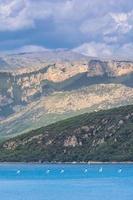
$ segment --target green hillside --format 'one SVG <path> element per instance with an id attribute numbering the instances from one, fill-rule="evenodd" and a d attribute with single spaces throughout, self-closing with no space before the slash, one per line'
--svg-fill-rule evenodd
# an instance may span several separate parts
<path id="1" fill-rule="evenodd" d="M 61 161 L 61 162 L 84 161 L 133 161 L 133 105 L 104 111 L 101 111 L 89 114 L 85 114 L 65 120 L 59 122 L 30 132 L 14 138 L 4 142 L 0 144 L 0 161 L 22 161 L 26 162 L 33 161 L 50 162 Z"/>

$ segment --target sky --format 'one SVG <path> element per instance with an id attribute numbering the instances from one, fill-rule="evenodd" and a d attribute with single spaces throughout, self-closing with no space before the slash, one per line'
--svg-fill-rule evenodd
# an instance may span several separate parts
<path id="1" fill-rule="evenodd" d="M 72 50 L 89 56 L 106 57 L 118 57 L 133 58 L 133 0 L 0 0 L 0 52 L 7 52 L 40 51 L 52 49 L 72 49 Z"/>

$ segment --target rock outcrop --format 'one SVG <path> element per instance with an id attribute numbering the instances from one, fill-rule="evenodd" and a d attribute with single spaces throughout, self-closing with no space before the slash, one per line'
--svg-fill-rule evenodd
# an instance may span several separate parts
<path id="1" fill-rule="evenodd" d="M 78 112 L 82 109 L 86 109 L 91 111 L 108 108 L 115 106 L 126 105 L 124 104 L 132 103 L 133 95 L 132 88 L 133 90 L 133 62 L 129 61 L 107 60 L 91 59 L 93 58 L 86 57 L 79 54 L 68 51 L 57 51 L 53 52 L 27 53 L 12 55 L 1 56 L 0 61 L 0 122 L 2 125 L 0 131 L 7 130 L 8 125 L 6 124 L 5 120 L 11 122 L 10 117 L 18 120 L 22 123 L 25 121 L 25 114 L 35 107 L 38 109 L 36 118 L 36 114 L 30 115 L 30 125 L 34 121 L 41 120 L 38 116 L 38 112 L 40 112 L 40 116 L 51 113 L 57 114 L 65 114 L 65 112 Z M 26 126 L 28 126 L 29 121 L 27 118 Z M 12 132 L 12 128 L 9 128 L 8 132 Z M 23 119 L 19 119 L 19 116 L 23 116 Z"/>
<path id="2" fill-rule="evenodd" d="M 120 77 L 129 75 L 133 73 L 133 62 L 119 61 L 110 61 L 90 60 L 86 58 L 76 61 L 62 61 L 62 60 L 54 62 L 48 65 L 48 61 L 44 63 L 43 56 L 42 58 L 43 62 L 37 63 L 32 63 L 32 67 L 27 66 L 20 68 L 15 68 L 14 70 L 8 66 L 8 71 L 3 68 L 0 72 L 0 107 L 8 105 L 13 104 L 17 105 L 31 102 L 43 95 L 47 95 L 51 92 L 56 90 L 60 90 L 59 85 L 64 84 L 65 81 L 68 81 L 77 76 L 77 81 L 79 75 L 85 74 L 88 79 L 91 77 L 105 77 L 108 79 L 116 77 Z M 18 62 L 23 60 L 19 55 L 17 62 Z M 12 59 L 10 58 L 8 62 Z M 13 60 L 13 55 L 12 58 Z"/>

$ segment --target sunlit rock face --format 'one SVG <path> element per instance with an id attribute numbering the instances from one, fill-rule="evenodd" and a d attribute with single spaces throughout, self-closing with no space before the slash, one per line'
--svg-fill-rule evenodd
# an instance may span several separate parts
<path id="1" fill-rule="evenodd" d="M 79 59 L 77 54 L 68 52 L 62 52 L 53 54 L 49 53 L 32 54 L 13 55 L 3 57 L 0 69 L 1 69 L 0 74 L 0 81 L 1 103 L 2 106 L 2 102 L 9 104 L 13 102 L 16 104 L 24 103 L 28 103 L 38 97 L 42 95 L 47 95 L 48 91 L 48 87 L 51 91 L 55 90 L 54 86 L 50 88 L 48 81 L 53 83 L 60 83 L 70 79 L 71 78 L 77 76 L 81 74 L 86 74 L 87 77 L 95 77 L 99 76 L 116 77 L 127 75 L 133 72 L 133 63 L 124 61 L 106 61 L 96 60 L 85 57 L 80 56 Z M 67 54 L 65 59 L 65 53 Z"/>
<path id="2" fill-rule="evenodd" d="M 1 123 L 6 123 L 2 120 L 10 121 L 9 117 L 17 119 L 25 113 L 30 113 L 30 111 L 38 107 L 40 111 L 39 112 L 35 111 L 33 115 L 29 117 L 33 120 L 29 122 L 35 121 L 31 118 L 35 118 L 36 123 L 44 114 L 52 113 L 57 114 L 57 113 L 64 114 L 70 112 L 78 112 L 82 109 L 92 111 L 102 109 L 106 109 L 117 106 L 132 103 L 133 95 L 133 62 L 129 61 L 109 60 L 102 60 L 83 56 L 79 54 L 69 51 L 57 51 L 53 52 L 29 53 L 0 56 L 0 119 Z M 28 118 L 26 116 L 25 118 L 29 124 Z M 34 114 L 36 113 L 37 117 Z"/>
<path id="3" fill-rule="evenodd" d="M 55 82 L 60 82 L 70 78 L 77 74 L 82 73 L 87 71 L 87 61 L 84 66 L 84 57 L 81 56 L 81 61 L 74 52 L 72 57 L 69 52 L 66 52 L 66 59 L 63 52 L 58 53 L 58 52 L 54 53 L 50 52 L 45 52 L 43 53 L 24 54 L 3 56 L 0 60 L 0 90 L 1 96 L 0 101 L 2 106 L 2 101 L 6 101 L 8 105 L 8 98 L 11 98 L 15 104 L 28 103 L 36 98 L 41 96 L 42 94 L 47 95 L 48 86 L 47 81 Z M 44 89 L 46 84 L 46 90 Z M 7 97 L 7 102 L 6 100 Z"/>

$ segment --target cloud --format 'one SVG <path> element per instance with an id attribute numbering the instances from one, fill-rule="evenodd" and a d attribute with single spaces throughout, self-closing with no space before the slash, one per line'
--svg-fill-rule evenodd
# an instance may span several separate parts
<path id="1" fill-rule="evenodd" d="M 116 0 L 94 0 L 92 1 L 88 0 L 82 1 L 84 0 L 0 0 L 0 41 L 1 39 L 2 32 L 6 33 L 5 35 L 4 39 L 6 40 L 6 35 L 7 33 L 7 41 L 9 37 L 13 41 L 21 40 L 25 41 L 22 45 L 26 46 L 29 44 L 33 44 L 36 46 L 42 46 L 50 48 L 73 48 L 79 46 L 85 49 L 89 43 L 89 48 L 85 51 L 89 52 L 93 52 L 93 56 L 98 54 L 97 49 L 104 52 L 102 54 L 110 56 L 119 50 L 122 55 L 131 48 L 132 44 L 133 26 L 133 4 L 132 0 L 120 0 L 116 2 Z M 16 45 L 12 45 L 10 49 L 14 46 L 16 49 Z M 11 38 L 10 34 L 14 33 Z"/>
<path id="2" fill-rule="evenodd" d="M 80 27 L 81 32 L 85 34 L 88 34 L 88 38 L 89 37 L 93 35 L 98 37 L 103 41 L 104 41 L 108 43 L 112 42 L 113 43 L 118 42 L 121 37 L 122 36 L 126 38 L 128 36 L 125 34 L 130 34 L 128 33 L 133 32 L 133 11 L 132 11 L 128 13 L 109 13 L 105 15 L 101 18 L 95 17 L 97 18 L 87 20 L 83 22 Z"/>
<path id="3" fill-rule="evenodd" d="M 8 1 L 2 0 L 0 3 L 0 31 L 15 31 L 25 29 L 35 28 L 36 26 L 36 20 L 39 20 L 44 19 L 50 16 L 52 16 L 54 4 L 49 3 L 46 1 L 42 2 L 30 0 L 11 0 L 13 1 L 7 0 Z"/>
<path id="4" fill-rule="evenodd" d="M 78 47 L 73 49 L 74 52 L 77 52 L 87 56 L 96 57 L 111 57 L 113 52 L 113 49 L 109 47 L 109 46 L 104 43 L 100 43 L 90 42 L 92 43 L 88 43 L 82 44 L 82 45 Z"/>
<path id="5" fill-rule="evenodd" d="M 27 4 L 25 0 L 15 0 L 11 1 L 3 1 L 0 5 L 0 31 L 12 31 L 21 29 L 26 28 L 33 26 L 34 26 L 34 22 L 32 18 L 29 18 L 27 14 L 28 10 L 28 2 Z"/>
<path id="6" fill-rule="evenodd" d="M 108 45 L 105 43 L 100 43 L 90 42 L 92 43 L 88 43 L 82 44 L 82 45 L 78 47 L 73 49 L 72 51 L 77 52 L 84 55 L 93 57 L 104 58 L 112 58 L 129 59 L 133 60 L 133 43 L 129 43 L 122 45 Z"/>
<path id="7" fill-rule="evenodd" d="M 129 32 L 131 29 L 132 31 L 133 25 L 133 19 L 132 21 L 133 17 L 133 11 L 132 11 L 128 13 L 110 13 L 111 16 L 115 23 L 115 31 L 120 33 L 125 34 Z"/>
<path id="8" fill-rule="evenodd" d="M 131 0 L 127 0 L 127 2 L 124 1 L 126 0 L 119 0 L 116 5 L 116 0 L 109 0 L 108 2 L 105 0 L 94 0 L 92 1 L 88 0 L 84 1 L 78 0 L 52 0 L 54 1 L 48 0 L 12 0 L 1 0 L 0 3 L 0 26 L 4 29 L 10 30 L 8 29 L 11 28 L 16 30 L 16 29 L 31 27 L 35 25 L 36 24 L 36 20 L 40 20 L 45 19 L 49 17 L 52 17 L 55 23 L 60 23 L 64 22 L 69 23 L 78 22 L 81 26 L 87 20 L 91 22 L 91 21 L 96 23 L 96 21 L 99 22 L 98 19 L 102 21 L 103 17 L 104 19 L 103 21 L 108 18 L 110 12 L 112 13 L 111 16 L 113 20 L 117 23 L 126 21 L 128 17 L 132 17 L 132 13 L 130 16 L 130 12 L 121 13 L 120 10 L 123 9 L 123 11 L 126 7 L 129 11 L 128 5 L 130 4 Z M 8 25 L 13 25 L 13 27 L 8 27 Z M 16 21 L 16 25 L 15 27 L 15 23 Z M 4 24 L 5 21 L 5 26 Z"/>

